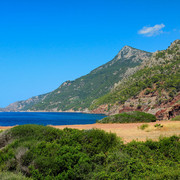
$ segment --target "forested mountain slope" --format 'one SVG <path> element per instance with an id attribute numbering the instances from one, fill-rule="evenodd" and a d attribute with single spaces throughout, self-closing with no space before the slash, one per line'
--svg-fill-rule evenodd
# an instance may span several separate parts
<path id="1" fill-rule="evenodd" d="M 61 111 L 72 110 L 80 111 L 84 110 L 90 106 L 94 99 L 96 99 L 104 95 L 110 91 L 114 84 L 118 82 L 125 77 L 127 77 L 137 71 L 139 65 L 148 60 L 151 55 L 151 53 L 143 51 L 128 46 L 124 46 L 119 52 L 114 59 L 90 72 L 90 73 L 77 79 L 73 81 L 68 81 L 64 82 L 61 86 L 52 92 L 44 95 L 34 97 L 24 101 L 17 102 L 12 104 L 5 109 L 15 111 L 22 111 L 26 110 L 37 111 Z"/>

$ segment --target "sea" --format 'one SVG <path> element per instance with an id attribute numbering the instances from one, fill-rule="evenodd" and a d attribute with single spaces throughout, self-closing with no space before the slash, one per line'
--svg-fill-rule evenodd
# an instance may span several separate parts
<path id="1" fill-rule="evenodd" d="M 92 124 L 96 123 L 96 120 L 99 120 L 107 116 L 100 114 L 91 114 L 79 113 L 75 113 L 67 112 L 69 113 L 63 112 L 0 112 L 0 126 L 11 126 L 27 124 L 49 125 L 75 125 L 88 124 Z"/>

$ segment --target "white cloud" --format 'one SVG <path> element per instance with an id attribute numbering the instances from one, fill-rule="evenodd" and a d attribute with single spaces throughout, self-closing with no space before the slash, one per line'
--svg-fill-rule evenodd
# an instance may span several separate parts
<path id="1" fill-rule="evenodd" d="M 152 27 L 144 26 L 140 31 L 139 29 L 138 34 L 142 34 L 149 37 L 160 34 L 161 33 L 163 33 L 162 28 L 166 27 L 165 26 L 164 24 L 156 24 L 156 25 Z"/>

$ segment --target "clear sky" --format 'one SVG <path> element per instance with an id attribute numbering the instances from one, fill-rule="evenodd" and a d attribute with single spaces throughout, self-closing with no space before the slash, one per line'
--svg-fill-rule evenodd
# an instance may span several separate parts
<path id="1" fill-rule="evenodd" d="M 26 99 L 33 96 L 49 92 L 55 89 L 62 83 L 67 80 L 73 80 L 88 73 L 95 68 L 107 62 L 113 58 L 124 45 L 128 45 L 140 49 L 152 52 L 159 50 L 166 49 L 172 41 L 180 38 L 180 0 L 152 0 L 150 1 L 142 0 L 50 0 L 0 0 L 0 78 L 0 107 L 4 107 L 13 102 Z"/>

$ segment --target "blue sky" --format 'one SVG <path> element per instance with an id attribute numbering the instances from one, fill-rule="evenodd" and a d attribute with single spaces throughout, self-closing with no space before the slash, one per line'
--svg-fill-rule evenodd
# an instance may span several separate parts
<path id="1" fill-rule="evenodd" d="M 180 0 L 149 1 L 141 0 L 88 0 L 84 1 L 63 0 L 6 0 L 0 2 L 0 82 L 1 86 L 0 91 L 0 107 L 4 107 L 13 102 L 26 99 L 33 96 L 49 92 L 55 89 L 62 83 L 67 80 L 73 80 L 88 73 L 95 68 L 107 62 L 113 58 L 124 45 L 129 45 L 144 50 L 152 52 L 159 50 L 166 49 L 172 41 L 180 38 Z"/>

